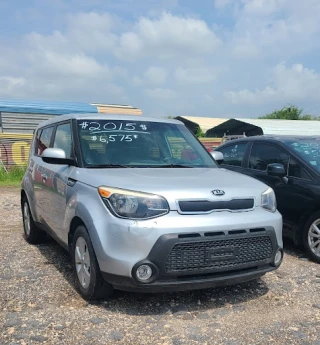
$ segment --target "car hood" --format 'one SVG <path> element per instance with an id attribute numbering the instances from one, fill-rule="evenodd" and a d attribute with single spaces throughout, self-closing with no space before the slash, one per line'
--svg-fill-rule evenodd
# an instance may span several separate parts
<path id="1" fill-rule="evenodd" d="M 201 199 L 222 201 L 237 198 L 255 198 L 257 207 L 260 203 L 261 195 L 268 187 L 260 181 L 244 175 L 221 168 L 143 168 L 123 168 L 121 169 L 75 169 L 70 176 L 80 182 L 84 183 L 93 187 L 106 186 L 149 193 L 160 195 L 166 198 L 169 203 L 171 211 L 177 209 L 176 205 L 176 201 L 181 199 L 188 200 Z M 213 195 L 212 191 L 217 189 L 225 192 L 224 196 L 217 196 Z"/>

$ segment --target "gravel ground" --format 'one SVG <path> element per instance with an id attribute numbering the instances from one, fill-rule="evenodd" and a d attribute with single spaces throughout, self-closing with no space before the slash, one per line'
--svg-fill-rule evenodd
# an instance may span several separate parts
<path id="1" fill-rule="evenodd" d="M 286 253 L 284 261 L 279 270 L 268 274 L 259 280 L 231 287 L 180 293 L 148 295 L 118 292 L 110 299 L 99 303 L 87 303 L 79 295 L 75 289 L 69 257 L 53 240 L 48 240 L 44 245 L 30 246 L 24 241 L 19 206 L 19 190 L 15 188 L 0 188 L 0 344 L 128 344 L 132 345 L 155 344 L 171 345 L 190 344 L 224 344 L 228 345 L 249 344 L 305 344 L 320 345 L 320 266 L 304 258 L 303 253 L 296 249 L 289 243 L 285 244 Z"/>

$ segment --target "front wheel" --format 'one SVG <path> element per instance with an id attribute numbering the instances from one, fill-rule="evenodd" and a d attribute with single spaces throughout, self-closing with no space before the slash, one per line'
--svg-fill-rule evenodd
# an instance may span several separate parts
<path id="1" fill-rule="evenodd" d="M 88 232 L 84 226 L 79 226 L 76 230 L 73 238 L 71 250 L 73 264 L 77 287 L 84 299 L 89 300 L 97 300 L 102 299 L 111 295 L 113 291 L 113 287 L 103 280 L 97 260 L 94 251 Z"/>
<path id="2" fill-rule="evenodd" d="M 303 236 L 303 243 L 306 250 L 312 260 L 318 263 L 320 263 L 320 212 L 317 212 L 310 217 L 305 226 Z"/>

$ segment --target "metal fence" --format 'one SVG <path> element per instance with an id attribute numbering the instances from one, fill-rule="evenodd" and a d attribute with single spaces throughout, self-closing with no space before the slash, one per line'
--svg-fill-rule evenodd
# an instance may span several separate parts
<path id="1" fill-rule="evenodd" d="M 0 133 L 0 166 L 7 170 L 14 166 L 19 166 L 21 167 L 26 166 L 28 159 L 32 139 L 32 135 L 24 134 L 14 134 Z"/>
<path id="2" fill-rule="evenodd" d="M 34 130 L 40 122 L 53 118 L 56 115 L 44 114 L 31 114 L 33 115 L 22 113 L 15 113 L 1 112 L 0 114 L 2 131 L 5 133 L 25 133 L 32 134 Z"/>

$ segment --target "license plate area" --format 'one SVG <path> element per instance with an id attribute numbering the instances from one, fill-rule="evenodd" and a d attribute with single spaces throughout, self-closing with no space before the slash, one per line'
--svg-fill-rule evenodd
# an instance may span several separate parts
<path id="1" fill-rule="evenodd" d="M 212 248 L 207 250 L 207 260 L 211 262 L 219 261 L 232 260 L 236 258 L 239 254 L 239 248 L 235 247 L 221 247 L 219 248 Z"/>

